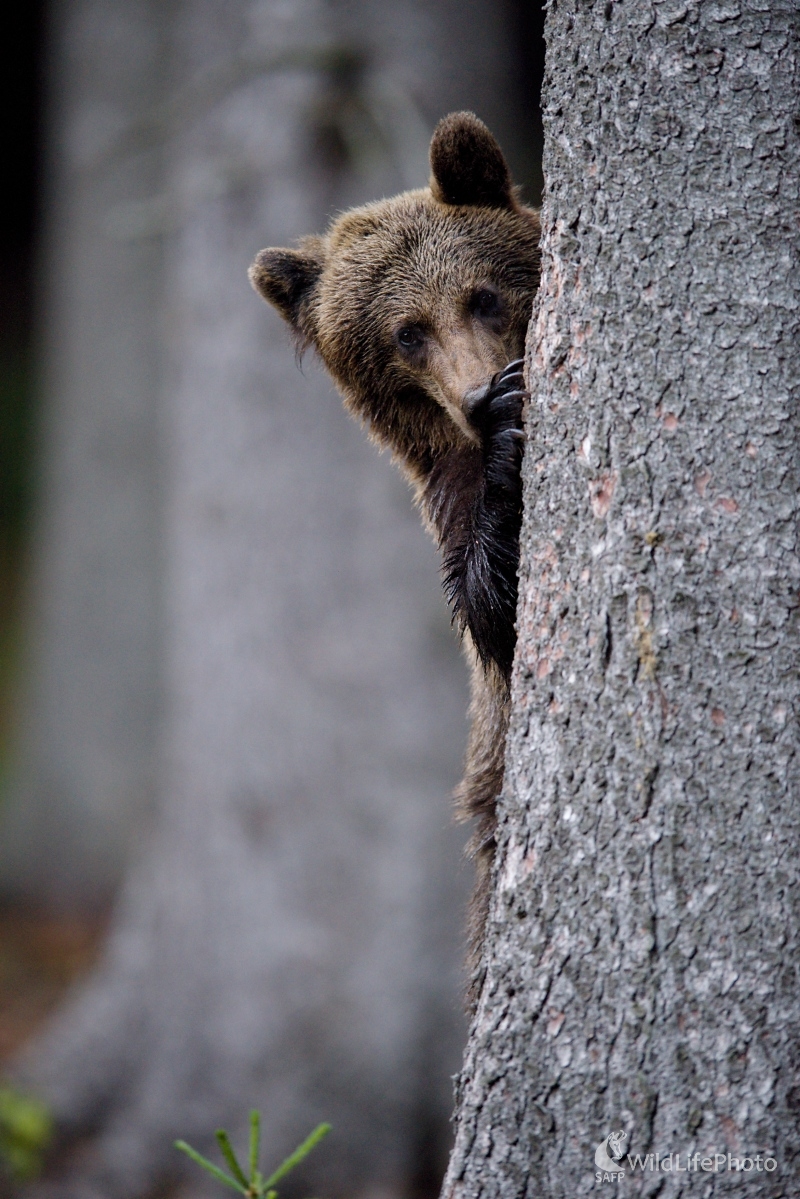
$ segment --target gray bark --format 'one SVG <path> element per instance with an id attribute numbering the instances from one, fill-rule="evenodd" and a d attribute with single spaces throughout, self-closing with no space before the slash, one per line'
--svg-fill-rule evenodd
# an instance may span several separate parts
<path id="1" fill-rule="evenodd" d="M 147 0 L 118 4 L 79 0 L 52 5 L 45 239 L 42 254 L 42 392 L 41 476 L 31 595 L 29 675 L 14 776 L 4 802 L 0 849 L 0 890 L 17 898 L 84 906 L 107 900 L 126 856 L 128 841 L 152 801 L 157 682 L 157 314 L 160 291 L 160 245 L 135 218 L 154 190 L 160 169 L 158 141 L 152 130 L 133 140 L 130 135 L 158 98 L 169 7 Z"/>
<path id="2" fill-rule="evenodd" d="M 800 1192 L 798 943 L 799 931 L 797 524 L 798 466 L 798 250 L 797 6 L 788 0 L 637 0 L 616 4 L 559 0 L 548 9 L 545 121 L 543 280 L 530 335 L 530 387 L 517 663 L 484 987 L 472 1028 L 461 1082 L 456 1144 L 444 1190 L 448 1199 L 614 1194 L 795 1196 Z M 626 1171 L 624 1183 L 596 1182 L 595 1148 L 618 1130 L 626 1153 L 681 1153 L 681 1171 Z M 686 1171 L 685 1153 L 750 1159 L 744 1170 Z"/>
<path id="3" fill-rule="evenodd" d="M 265 1159 L 277 1160 L 322 1118 L 335 1130 L 296 1185 L 327 1195 L 399 1196 L 441 1159 L 450 1105 L 449 1075 L 460 1044 L 461 927 L 468 873 L 458 862 L 462 837 L 450 827 L 449 793 L 457 780 L 465 737 L 463 676 L 439 588 L 436 558 L 399 477 L 363 438 L 313 361 L 299 373 L 282 324 L 248 288 L 245 269 L 264 243 L 285 244 L 322 226 L 333 208 L 425 181 L 429 128 L 449 108 L 474 107 L 503 133 L 510 37 L 502 5 L 488 15 L 482 4 L 268 2 L 230 5 L 217 0 L 189 0 L 177 7 L 170 54 L 175 88 L 154 115 L 165 139 L 163 190 L 148 210 L 161 221 L 165 287 L 158 318 L 166 341 L 159 413 L 163 615 L 157 804 L 149 840 L 127 878 L 102 966 L 20 1066 L 19 1076 L 50 1100 L 64 1135 L 91 1133 L 92 1139 L 68 1175 L 52 1182 L 59 1194 L 140 1196 L 184 1164 L 170 1144 L 179 1135 L 209 1152 L 212 1130 L 222 1123 L 241 1136 L 249 1106 L 265 1111 Z M 193 1191 L 204 1184 L 191 1166 Z"/>

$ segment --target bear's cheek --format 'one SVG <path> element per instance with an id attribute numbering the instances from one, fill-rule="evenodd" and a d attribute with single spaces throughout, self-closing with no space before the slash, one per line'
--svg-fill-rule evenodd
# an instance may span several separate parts
<path id="1" fill-rule="evenodd" d="M 388 394 L 395 394 L 400 390 L 414 383 L 414 379 L 394 359 L 393 347 L 386 347 L 379 336 L 346 328 L 329 329 L 327 335 L 318 340 L 317 349 L 325 365 L 338 384 L 354 396 L 373 397 L 372 403 L 378 402 Z"/>

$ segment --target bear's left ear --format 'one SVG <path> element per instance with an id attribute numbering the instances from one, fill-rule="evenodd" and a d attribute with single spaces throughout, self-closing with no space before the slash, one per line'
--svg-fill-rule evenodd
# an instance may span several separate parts
<path id="1" fill-rule="evenodd" d="M 321 239 L 306 238 L 298 250 L 269 248 L 260 251 L 249 270 L 249 277 L 253 286 L 263 297 L 276 308 L 295 331 L 305 337 L 311 336 L 308 319 L 308 305 L 323 269 L 324 261 L 324 252 Z"/>
<path id="2" fill-rule="evenodd" d="M 485 124 L 471 112 L 456 112 L 444 117 L 436 127 L 430 144 L 430 159 L 432 174 L 430 186 L 435 199 L 448 205 L 470 205 L 508 209 L 516 207 L 512 179 L 500 146 Z"/>

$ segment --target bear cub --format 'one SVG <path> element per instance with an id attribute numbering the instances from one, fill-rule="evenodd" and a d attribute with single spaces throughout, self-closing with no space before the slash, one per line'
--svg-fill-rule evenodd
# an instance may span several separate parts
<path id="1" fill-rule="evenodd" d="M 539 276 L 539 222 L 537 213 L 519 203 L 502 150 L 485 125 L 473 113 L 452 113 L 439 122 L 430 144 L 431 186 L 348 211 L 335 219 L 325 235 L 304 238 L 295 249 L 264 249 L 249 271 L 253 286 L 290 323 L 300 349 L 313 345 L 336 382 L 348 409 L 366 425 L 373 440 L 390 450 L 412 484 L 425 521 L 443 551 L 443 587 L 472 665 L 471 726 L 464 779 L 455 793 L 463 815 L 478 818 L 471 846 L 479 873 L 471 920 L 473 972 L 477 968 L 485 919 L 495 826 L 495 804 L 502 782 L 509 709 L 509 680 L 514 650 L 521 501 L 522 407 L 525 396 L 521 357 Z"/>

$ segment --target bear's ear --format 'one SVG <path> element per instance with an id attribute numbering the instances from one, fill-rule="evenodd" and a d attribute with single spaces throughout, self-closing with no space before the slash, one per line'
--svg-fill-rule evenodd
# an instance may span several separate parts
<path id="1" fill-rule="evenodd" d="M 273 304 L 295 331 L 309 337 L 307 306 L 322 272 L 324 261 L 324 254 L 321 240 L 308 238 L 302 244 L 299 250 L 269 248 L 260 251 L 249 270 L 249 277 L 253 286 L 269 303 Z"/>
<path id="2" fill-rule="evenodd" d="M 485 124 L 471 112 L 456 112 L 445 116 L 436 127 L 430 144 L 430 161 L 432 170 L 431 191 L 436 200 L 449 205 L 472 205 L 506 209 L 515 207 L 514 189 L 508 166 L 499 145 Z"/>

